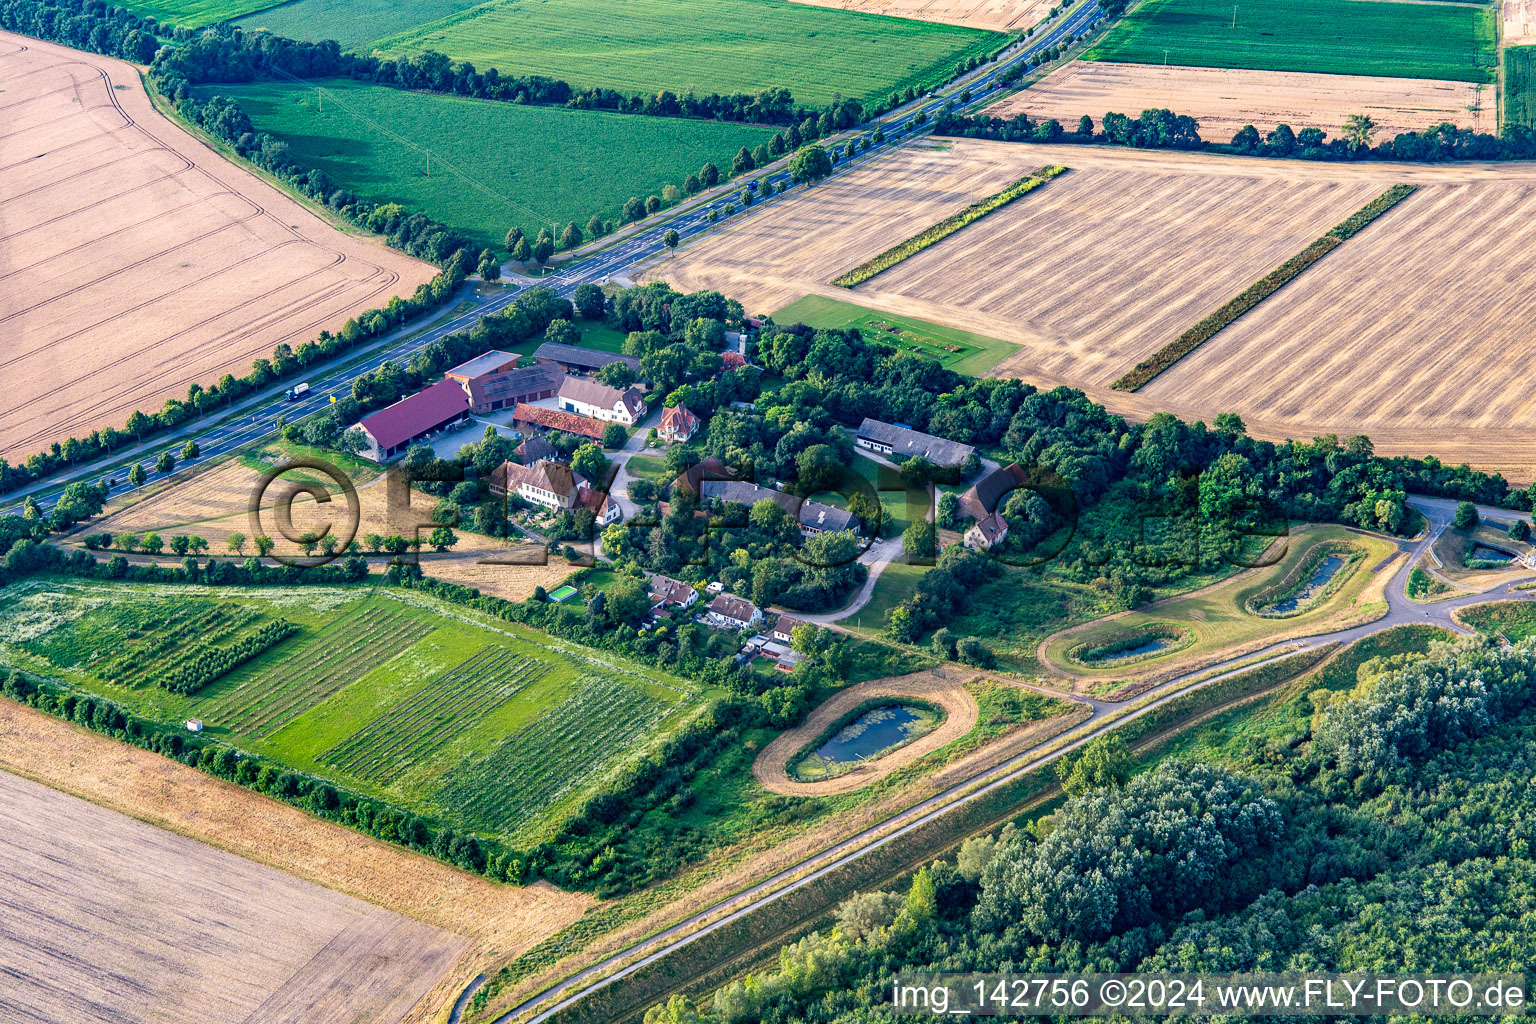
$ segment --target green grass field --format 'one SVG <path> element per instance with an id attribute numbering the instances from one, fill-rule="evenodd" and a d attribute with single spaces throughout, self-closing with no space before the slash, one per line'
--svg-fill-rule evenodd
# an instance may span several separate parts
<path id="1" fill-rule="evenodd" d="M 913 318 L 888 314 L 850 303 L 815 295 L 808 295 L 775 312 L 772 319 L 781 324 L 803 323 L 814 328 L 828 329 L 856 327 L 872 337 L 901 349 L 936 358 L 947 368 L 972 376 L 984 375 L 1018 347 L 1013 343 Z"/>
<path id="2" fill-rule="evenodd" d="M 396 3 L 365 3 L 358 0 L 295 0 L 261 10 L 238 21 L 245 28 L 264 28 L 288 38 L 313 41 L 336 39 L 345 50 L 367 51 L 370 42 L 407 31 L 472 8 L 477 0 L 408 0 Z"/>
<path id="3" fill-rule="evenodd" d="M 800 104 L 826 104 L 836 94 L 868 101 L 911 86 L 923 89 L 948 77 L 959 60 L 992 52 L 1007 41 L 1005 35 L 942 24 L 847 12 L 771 0 L 494 0 L 418 27 L 370 40 L 375 48 L 393 56 L 430 49 L 508 74 L 540 74 L 563 79 L 578 87 L 597 86 L 649 94 L 663 88 L 679 93 L 753 92 L 774 87 L 787 87 Z M 316 11 L 317 23 L 310 33 L 330 31 L 322 20 L 335 0 Z M 297 19 L 308 0 L 288 13 Z"/>
<path id="4" fill-rule="evenodd" d="M 118 702 L 138 715 L 174 725 L 194 716 L 205 722 L 205 734 L 345 787 L 521 845 L 545 835 L 564 813 L 597 790 L 625 763 L 663 739 L 700 704 L 697 688 L 606 654 L 600 656 L 525 628 L 446 607 L 425 596 L 362 588 L 200 588 L 52 581 L 9 588 L 0 606 L 0 661 Z M 178 662 L 178 653 L 195 635 L 200 643 L 223 642 L 279 618 L 298 625 L 298 633 L 188 695 L 174 694 L 151 681 Z"/>
<path id="5" fill-rule="evenodd" d="M 127 0 L 119 5 L 141 16 L 153 17 L 163 23 L 190 28 L 196 28 L 226 20 L 235 19 L 272 6 L 282 0 Z"/>
<path id="6" fill-rule="evenodd" d="M 1507 124 L 1529 127 L 1536 125 L 1536 49 L 1526 46 L 1507 46 L 1503 52 L 1503 121 Z"/>
<path id="7" fill-rule="evenodd" d="M 1235 6 L 1225 0 L 1143 0 L 1086 53 L 1084 59 L 1141 63 L 1437 79 L 1488 83 L 1495 80 L 1494 17 L 1490 8 L 1367 0 L 1246 0 Z"/>
<path id="8" fill-rule="evenodd" d="M 257 128 L 285 139 L 300 163 L 319 168 L 366 199 L 400 202 L 467 233 L 480 245 L 501 248 L 508 228 L 515 224 L 531 237 L 552 222 L 585 224 L 593 214 L 616 219 L 625 199 L 657 193 L 710 160 L 727 167 L 738 148 L 766 142 L 773 131 L 754 126 L 699 120 L 631 116 L 429 95 L 342 80 L 323 82 L 323 95 L 308 87 L 268 82 L 206 89 L 204 95 L 218 93 L 238 99 Z"/>

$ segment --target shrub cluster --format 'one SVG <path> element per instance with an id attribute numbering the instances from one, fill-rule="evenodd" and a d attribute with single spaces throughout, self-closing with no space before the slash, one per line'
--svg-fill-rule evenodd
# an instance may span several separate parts
<path id="1" fill-rule="evenodd" d="M 1002 191 L 970 205 L 953 215 L 874 257 L 834 279 L 833 284 L 848 288 L 857 286 L 987 215 L 1013 202 L 1065 172 L 1067 168 L 1060 165 L 1048 165 L 1015 182 Z"/>

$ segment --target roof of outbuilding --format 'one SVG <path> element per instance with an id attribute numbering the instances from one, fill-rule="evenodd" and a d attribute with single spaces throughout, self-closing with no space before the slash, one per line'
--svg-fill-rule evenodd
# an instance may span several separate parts
<path id="1" fill-rule="evenodd" d="M 939 466 L 957 466 L 963 464 L 974 451 L 974 447 L 914 430 L 910 428 L 865 417 L 858 430 L 858 437 L 865 438 L 890 446 L 894 455 L 906 458 L 921 457 Z"/>
<path id="2" fill-rule="evenodd" d="M 547 359 L 574 366 L 597 368 L 617 362 L 625 363 L 638 370 L 640 362 L 639 358 L 555 342 L 544 342 L 532 353 L 536 359 Z"/>
<path id="3" fill-rule="evenodd" d="M 360 425 L 375 441 L 381 449 L 391 449 L 417 436 L 436 429 L 469 412 L 469 397 L 456 381 L 444 380 L 360 420 Z"/>

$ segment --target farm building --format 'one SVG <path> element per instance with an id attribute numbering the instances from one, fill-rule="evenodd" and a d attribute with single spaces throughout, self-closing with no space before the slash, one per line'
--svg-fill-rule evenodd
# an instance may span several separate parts
<path id="1" fill-rule="evenodd" d="M 700 486 L 702 497 L 750 506 L 765 498 L 773 501 L 798 520 L 802 533 L 809 535 L 824 532 L 851 530 L 858 532 L 858 520 L 852 513 L 777 490 L 742 481 L 704 480 Z"/>
<path id="2" fill-rule="evenodd" d="M 478 415 L 554 397 L 564 379 L 564 373 L 554 363 L 542 363 L 518 369 L 518 355 L 498 350 L 493 350 L 448 370 L 445 376 L 459 384 L 469 396 L 471 411 Z"/>
<path id="3" fill-rule="evenodd" d="M 569 510 L 576 505 L 584 479 L 564 464 L 547 460 L 541 460 L 530 466 L 523 466 L 507 461 L 491 472 L 489 491 L 496 496 L 516 495 L 531 503 L 558 510 Z"/>
<path id="4" fill-rule="evenodd" d="M 761 610 L 744 598 L 722 593 L 711 602 L 705 617 L 706 623 L 713 626 L 734 629 L 754 628 L 760 624 L 763 618 Z"/>
<path id="5" fill-rule="evenodd" d="M 671 605 L 685 609 L 694 605 L 699 599 L 698 591 L 688 583 L 657 573 L 648 580 L 648 588 L 654 609 Z"/>
<path id="6" fill-rule="evenodd" d="M 664 407 L 661 419 L 657 429 L 659 438 L 667 443 L 685 442 L 691 439 L 697 432 L 700 426 L 700 419 L 683 405 Z"/>
<path id="7" fill-rule="evenodd" d="M 606 424 L 573 413 L 523 403 L 514 407 L 513 424 L 527 430 L 557 430 L 601 441 Z"/>
<path id="8" fill-rule="evenodd" d="M 566 372 L 594 373 L 603 367 L 617 362 L 625 364 L 638 371 L 641 360 L 635 357 L 552 342 L 544 342 L 533 353 L 535 359 L 559 364 Z"/>
<path id="9" fill-rule="evenodd" d="M 920 432 L 899 424 L 888 423 L 865 417 L 858 430 L 855 441 L 859 447 L 899 459 L 922 458 L 938 466 L 949 467 L 963 466 L 975 451 L 974 447 Z"/>
<path id="10" fill-rule="evenodd" d="M 996 510 L 1003 496 L 1016 489 L 1027 482 L 1027 472 L 1017 462 L 992 471 L 981 478 L 959 498 L 960 513 L 965 517 L 980 520 L 985 518 Z"/>
<path id="11" fill-rule="evenodd" d="M 593 510 L 599 527 L 619 521 L 621 514 L 618 504 L 604 492 L 594 488 L 588 480 L 565 464 L 549 460 L 540 460 L 527 467 L 508 461 L 492 471 L 488 487 L 493 496 L 503 497 L 513 494 L 533 504 L 558 511 L 565 511 L 583 507 Z"/>
<path id="12" fill-rule="evenodd" d="M 995 511 L 981 518 L 968 529 L 963 537 L 965 546 L 974 550 L 988 550 L 1006 540 L 1008 529 L 1007 521 L 1000 512 Z"/>
<path id="13" fill-rule="evenodd" d="M 429 387 L 361 420 L 359 424 L 365 440 L 364 454 L 373 461 L 384 462 L 403 454 L 410 444 L 455 423 L 468 418 L 470 414 L 469 396 L 456 381 L 444 380 Z"/>
<path id="14" fill-rule="evenodd" d="M 807 624 L 803 620 L 789 614 L 781 614 L 776 621 L 770 633 L 773 639 L 786 644 L 791 642 L 793 630 L 799 626 Z"/>
<path id="15" fill-rule="evenodd" d="M 560 387 L 558 394 L 558 406 L 560 410 L 602 421 L 631 426 L 644 416 L 647 408 L 645 400 L 638 388 L 632 387 L 622 391 L 593 380 L 571 377 L 566 377 Z"/>
<path id="16" fill-rule="evenodd" d="M 558 450 L 545 439 L 536 436 L 527 438 L 513 450 L 526 467 L 544 459 L 559 460 Z"/>

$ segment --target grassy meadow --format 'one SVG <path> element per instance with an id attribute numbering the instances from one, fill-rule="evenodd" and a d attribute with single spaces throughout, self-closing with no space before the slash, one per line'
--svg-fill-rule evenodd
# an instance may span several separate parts
<path id="1" fill-rule="evenodd" d="M 239 20 L 241 26 L 250 29 L 264 28 L 283 37 L 311 41 L 335 38 L 344 49 L 368 53 L 373 42 L 453 15 L 475 6 L 475 0 L 405 0 L 393 3 L 365 3 L 358 0 L 293 0 L 273 6 L 269 6 Z"/>
<path id="2" fill-rule="evenodd" d="M 206 734 L 345 787 L 517 844 L 535 841 L 629 760 L 668 736 L 702 702 L 696 686 L 517 626 L 446 606 L 424 595 L 367 588 L 212 588 L 54 581 L 11 588 L 0 606 L 0 661 L 116 701 L 141 716 L 172 724 L 199 717 Z M 185 671 L 189 650 L 231 650 L 266 624 L 282 621 L 297 627 L 294 634 L 186 694 L 169 691 L 163 681 Z"/>
<path id="3" fill-rule="evenodd" d="M 197 28 L 223 21 L 239 18 L 272 6 L 282 0 L 124 0 L 121 6 L 141 16 L 153 17 L 162 23 L 190 28 Z"/>
<path id="4" fill-rule="evenodd" d="M 1246 0 L 1235 5 L 1224 0 L 1145 0 L 1110 29 L 1107 35 L 1085 54 L 1085 59 L 1139 63 L 1487 82 L 1495 81 L 1495 18 L 1490 8 L 1448 4 L 1402 3 L 1386 0 Z"/>
<path id="5" fill-rule="evenodd" d="M 827 104 L 835 94 L 868 101 L 911 86 L 923 89 L 946 78 L 961 59 L 994 51 L 1008 40 L 1003 34 L 942 24 L 862 14 L 775 0 L 495 0 L 372 42 L 373 47 L 392 56 L 430 49 L 504 73 L 537 74 L 563 79 L 578 87 L 599 86 L 627 92 L 728 93 L 786 87 L 801 104 Z"/>
<path id="6" fill-rule="evenodd" d="M 1503 51 L 1503 123 L 1527 127 L 1536 126 L 1536 47 L 1524 46 L 1508 46 Z"/>
<path id="7" fill-rule="evenodd" d="M 206 89 L 238 100 L 257 128 L 283 138 L 304 165 L 319 168 L 366 199 L 398 202 L 466 232 L 480 245 L 501 249 L 508 228 L 516 224 L 530 237 L 552 222 L 585 224 L 593 214 L 615 219 L 627 198 L 658 193 L 710 160 L 726 168 L 740 146 L 753 147 L 770 139 L 772 130 L 754 126 L 701 120 L 659 118 L 530 106 L 419 93 L 334 79 L 313 87 L 266 82 Z"/>
<path id="8" fill-rule="evenodd" d="M 946 368 L 972 376 L 983 376 L 1018 347 L 1013 343 L 913 318 L 884 313 L 855 304 L 815 295 L 808 295 L 775 312 L 772 319 L 781 324 L 803 323 L 818 329 L 859 328 L 864 334 L 902 350 L 915 352 L 939 360 Z"/>

